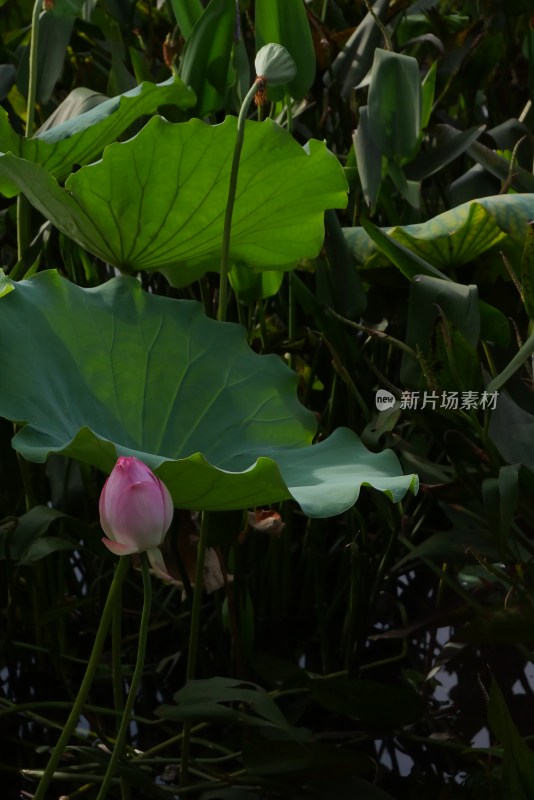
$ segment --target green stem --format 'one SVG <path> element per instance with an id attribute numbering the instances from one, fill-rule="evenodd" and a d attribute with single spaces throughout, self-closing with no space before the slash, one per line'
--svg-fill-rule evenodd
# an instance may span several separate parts
<path id="1" fill-rule="evenodd" d="M 29 221 L 30 209 L 30 205 L 25 195 L 19 193 L 17 197 L 16 211 L 17 227 L 17 257 L 19 262 L 21 260 L 28 247 L 30 236 L 30 226 Z"/>
<path id="2" fill-rule="evenodd" d="M 37 58 L 39 34 L 39 19 L 42 6 L 42 0 L 35 0 L 32 16 L 32 23 L 29 59 L 29 78 L 27 104 L 26 138 L 30 138 L 33 134 L 34 128 L 37 76 Z"/>
<path id="3" fill-rule="evenodd" d="M 261 294 L 260 290 L 260 295 L 257 303 L 258 315 L 260 330 L 260 335 L 262 347 L 262 353 L 268 353 L 268 335 L 265 314 L 265 308 Z"/>
<path id="4" fill-rule="evenodd" d="M 54 700 L 30 702 L 18 704 L 12 703 L 4 698 L 0 698 L 0 718 L 14 714 L 25 714 L 34 721 L 39 722 L 48 727 L 56 727 L 62 730 L 63 725 L 45 717 L 32 713 L 34 709 L 71 709 L 72 703 L 68 701 L 60 701 Z M 98 714 L 121 718 L 122 713 L 108 707 L 91 704 L 84 704 L 84 710 Z M 148 725 L 154 725 L 156 721 L 145 717 L 134 715 L 131 720 Z M 89 733 L 85 732 L 79 737 L 85 740 L 89 737 L 97 737 L 97 732 Z"/>
<path id="5" fill-rule="evenodd" d="M 188 655 L 186 670 L 186 681 L 194 680 L 196 672 L 196 661 L 199 637 L 201 603 L 204 579 L 204 566 L 209 513 L 204 511 L 202 515 L 197 551 L 196 571 L 192 605 Z M 187 784 L 190 740 L 192 724 L 190 720 L 184 721 L 180 774 L 180 789 L 184 788 Z"/>
<path id="6" fill-rule="evenodd" d="M 373 18 L 375 23 L 378 27 L 383 35 L 384 41 L 384 45 L 385 49 L 389 51 L 393 51 L 393 48 L 391 40 L 386 28 L 379 17 L 374 10 L 370 0 L 364 0 L 365 5 L 369 13 Z"/>
<path id="7" fill-rule="evenodd" d="M 293 127 L 293 118 L 291 104 L 291 96 L 287 93 L 285 96 L 285 100 L 287 120 L 287 129 L 289 133 L 292 133 Z"/>
<path id="8" fill-rule="evenodd" d="M 116 737 L 120 729 L 121 721 L 124 715 L 124 702 L 122 680 L 123 682 L 121 659 L 122 621 L 122 603 L 118 601 L 113 612 L 112 627 L 112 676 L 114 708 L 117 713 L 115 732 Z M 125 778 L 121 775 L 120 782 L 122 800 L 130 800 L 130 788 Z"/>
<path id="9" fill-rule="evenodd" d="M 124 709 L 124 704 L 122 682 L 121 653 L 121 638 L 122 608 L 119 599 L 113 611 L 112 624 L 112 659 L 111 663 L 112 669 L 113 697 L 114 705 L 114 709 L 122 716 Z"/>
<path id="10" fill-rule="evenodd" d="M 42 776 L 34 796 L 34 800 L 44 800 L 49 785 L 54 775 L 55 769 L 61 758 L 71 736 L 78 722 L 96 672 L 99 665 L 104 644 L 111 622 L 113 610 L 120 594 L 121 586 L 129 568 L 130 559 L 124 557 L 120 559 L 113 578 L 95 638 L 92 651 L 85 674 L 70 714 Z"/>
<path id="11" fill-rule="evenodd" d="M 258 79 L 256 79 L 244 99 L 238 116 L 236 140 L 231 168 L 227 205 L 225 215 L 223 235 L 218 312 L 217 319 L 224 322 L 226 318 L 229 263 L 229 254 L 232 219 L 236 194 L 239 163 L 244 140 L 245 124 L 248 107 L 257 90 Z"/>
<path id="12" fill-rule="evenodd" d="M 297 308 L 296 299 L 292 282 L 290 280 L 288 283 L 288 339 L 290 343 L 294 343 L 296 339 L 297 325 Z M 289 361 L 289 365 L 292 370 L 295 371 L 297 362 L 296 354 L 290 348 Z"/>
<path id="13" fill-rule="evenodd" d="M 208 317 L 212 318 L 213 312 L 207 276 L 203 276 L 198 282 L 200 291 L 201 301 L 203 305 L 205 314 Z"/>
<path id="14" fill-rule="evenodd" d="M 143 581 L 144 599 L 139 632 L 137 659 L 122 717 L 113 752 L 110 759 L 105 776 L 96 800 L 105 800 L 110 785 L 113 779 L 117 764 L 122 755 L 125 748 L 126 738 L 136 697 L 144 666 L 150 616 L 151 598 L 151 579 L 149 569 L 147 553 L 141 553 L 141 559 L 142 575 Z"/>
<path id="15" fill-rule="evenodd" d="M 39 18 L 42 6 L 42 0 L 35 0 L 32 16 L 29 58 L 29 75 L 25 137 L 29 138 L 33 135 L 34 125 L 37 77 L 37 57 L 39 34 Z M 21 259 L 28 246 L 30 237 L 30 206 L 25 196 L 19 192 L 17 199 L 17 238 L 18 260 Z"/>
<path id="16" fill-rule="evenodd" d="M 401 340 L 397 339 L 378 330 L 346 318 L 336 312 L 331 307 L 326 306 L 327 313 L 331 315 L 349 327 L 365 333 L 372 339 L 395 347 L 403 351 L 413 358 L 417 360 L 417 352 Z"/>

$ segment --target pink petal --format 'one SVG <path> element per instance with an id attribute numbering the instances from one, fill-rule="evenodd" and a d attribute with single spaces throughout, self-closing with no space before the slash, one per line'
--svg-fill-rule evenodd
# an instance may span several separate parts
<path id="1" fill-rule="evenodd" d="M 134 457 L 120 457 L 105 483 L 100 497 L 99 506 L 101 525 L 108 539 L 130 548 L 129 552 L 141 552 L 156 548 L 161 544 L 171 523 L 174 510 L 172 498 L 167 488 L 144 463 Z"/>
<path id="2" fill-rule="evenodd" d="M 129 483 L 133 483 L 143 481 L 152 481 L 155 477 L 150 468 L 137 458 L 133 457 L 126 457 L 122 456 L 117 460 L 117 465 L 126 477 Z"/>
<path id="3" fill-rule="evenodd" d="M 171 495 L 166 485 L 158 478 L 161 492 L 164 510 L 164 531 L 167 532 L 172 522 L 174 514 L 174 503 Z"/>
<path id="4" fill-rule="evenodd" d="M 124 541 L 127 539 L 136 541 L 140 550 L 147 550 L 159 546 L 163 540 L 166 532 L 165 523 L 165 511 L 158 486 L 147 482 L 139 482 L 130 485 L 117 497 L 115 507 L 113 512 L 114 524 L 113 530 L 114 538 Z"/>
<path id="5" fill-rule="evenodd" d="M 108 538 L 111 538 L 111 529 L 107 518 L 106 507 L 106 494 L 109 481 L 109 476 L 105 481 L 99 500 L 99 511 L 101 527 Z"/>
<path id="6" fill-rule="evenodd" d="M 133 544 L 128 545 L 113 541 L 106 538 L 102 536 L 102 541 L 109 550 L 116 555 L 123 556 L 139 552 L 136 546 Z"/>
<path id="7" fill-rule="evenodd" d="M 167 583 L 170 583 L 181 587 L 183 585 L 170 575 L 167 570 L 161 551 L 156 548 L 154 548 L 146 551 L 154 574 L 160 579 Z"/>

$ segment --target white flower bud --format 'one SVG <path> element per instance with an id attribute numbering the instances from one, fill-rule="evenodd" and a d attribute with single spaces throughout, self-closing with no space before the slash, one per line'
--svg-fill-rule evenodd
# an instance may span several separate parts
<path id="1" fill-rule="evenodd" d="M 255 64 L 256 76 L 265 78 L 268 84 L 275 86 L 288 83 L 296 76 L 297 70 L 294 60 L 286 49 L 281 45 L 275 43 L 271 43 L 262 47 L 256 55 Z"/>

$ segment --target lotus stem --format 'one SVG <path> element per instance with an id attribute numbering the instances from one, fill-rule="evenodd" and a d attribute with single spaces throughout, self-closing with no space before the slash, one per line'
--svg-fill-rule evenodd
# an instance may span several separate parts
<path id="1" fill-rule="evenodd" d="M 96 800 L 105 800 L 110 785 L 113 779 L 117 764 L 125 749 L 126 738 L 137 692 L 142 676 L 144 666 L 149 625 L 152 592 L 151 587 L 151 580 L 147 555 L 144 551 L 141 555 L 141 561 L 144 597 L 139 633 L 137 659 L 122 717 L 113 752 L 110 759 L 105 776 Z"/>
<path id="2" fill-rule="evenodd" d="M 222 322 L 226 320 L 229 261 L 229 253 L 233 212 L 235 201 L 240 158 L 244 140 L 245 124 L 248 107 L 257 90 L 259 78 L 256 78 L 244 99 L 239 113 L 237 125 L 237 133 L 230 175 L 230 179 L 224 224 L 221 260 L 220 282 L 218 312 L 217 319 Z"/>
<path id="3" fill-rule="evenodd" d="M 120 729 L 121 720 L 124 714 L 124 702 L 122 680 L 123 680 L 121 658 L 122 630 L 122 604 L 118 601 L 115 607 L 113 614 L 111 633 L 112 639 L 112 668 L 113 700 L 114 708 L 117 713 L 115 732 L 117 736 Z M 125 778 L 121 776 L 120 780 L 121 790 L 121 795 L 123 800 L 130 800 L 130 793 L 129 786 Z"/>
<path id="4" fill-rule="evenodd" d="M 392 53 L 393 50 L 393 46 L 389 35 L 385 26 L 380 18 L 375 11 L 372 4 L 369 0 L 364 0 L 365 5 L 369 13 L 380 30 L 384 39 L 384 48 Z"/>
<path id="5" fill-rule="evenodd" d="M 111 662 L 112 672 L 113 694 L 114 708 L 121 716 L 124 709 L 124 705 L 122 681 L 121 654 L 122 624 L 122 608 L 118 601 L 113 611 L 112 626 L 112 657 Z"/>
<path id="6" fill-rule="evenodd" d="M 289 133 L 292 133 L 293 127 L 293 117 L 291 103 L 291 96 L 286 92 L 285 99 L 286 110 L 287 120 L 287 129 Z"/>
<path id="7" fill-rule="evenodd" d="M 204 579 L 204 567 L 209 513 L 205 510 L 202 515 L 197 551 L 197 555 L 194 590 L 193 595 L 187 665 L 186 666 L 186 681 L 194 680 L 196 672 L 196 661 L 199 637 L 201 603 Z M 183 729 L 180 775 L 180 788 L 183 789 L 187 785 L 190 740 L 192 724 L 190 720 L 185 720 Z"/>
<path id="8" fill-rule="evenodd" d="M 54 775 L 55 770 L 60 760 L 80 717 L 92 683 L 101 659 L 101 655 L 106 637 L 111 623 L 113 613 L 117 600 L 120 596 L 121 587 L 130 565 L 130 558 L 124 557 L 119 560 L 102 614 L 85 674 L 70 714 L 42 776 L 34 796 L 34 800 L 44 800 L 49 785 Z"/>
<path id="9" fill-rule="evenodd" d="M 37 59 L 39 35 L 39 19 L 42 6 L 42 0 L 35 0 L 32 16 L 30 49 L 29 56 L 29 76 L 27 106 L 27 115 L 25 137 L 29 138 L 33 135 L 34 127 L 37 75 Z"/>
<path id="10" fill-rule="evenodd" d="M 29 55 L 29 77 L 25 137 L 30 138 L 33 134 L 34 126 L 36 93 L 37 75 L 37 58 L 39 34 L 39 19 L 42 6 L 42 0 L 35 0 L 32 14 L 30 48 Z M 30 206 L 25 196 L 20 192 L 17 198 L 17 241 L 18 261 L 22 258 L 29 244 L 30 214 Z"/>

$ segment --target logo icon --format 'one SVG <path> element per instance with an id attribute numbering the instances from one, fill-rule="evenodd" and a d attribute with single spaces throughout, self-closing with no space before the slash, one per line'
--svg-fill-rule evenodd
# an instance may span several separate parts
<path id="1" fill-rule="evenodd" d="M 393 407 L 395 403 L 395 398 L 393 394 L 388 391 L 384 389 L 381 389 L 376 392 L 375 401 L 376 408 L 380 411 L 388 409 Z"/>

